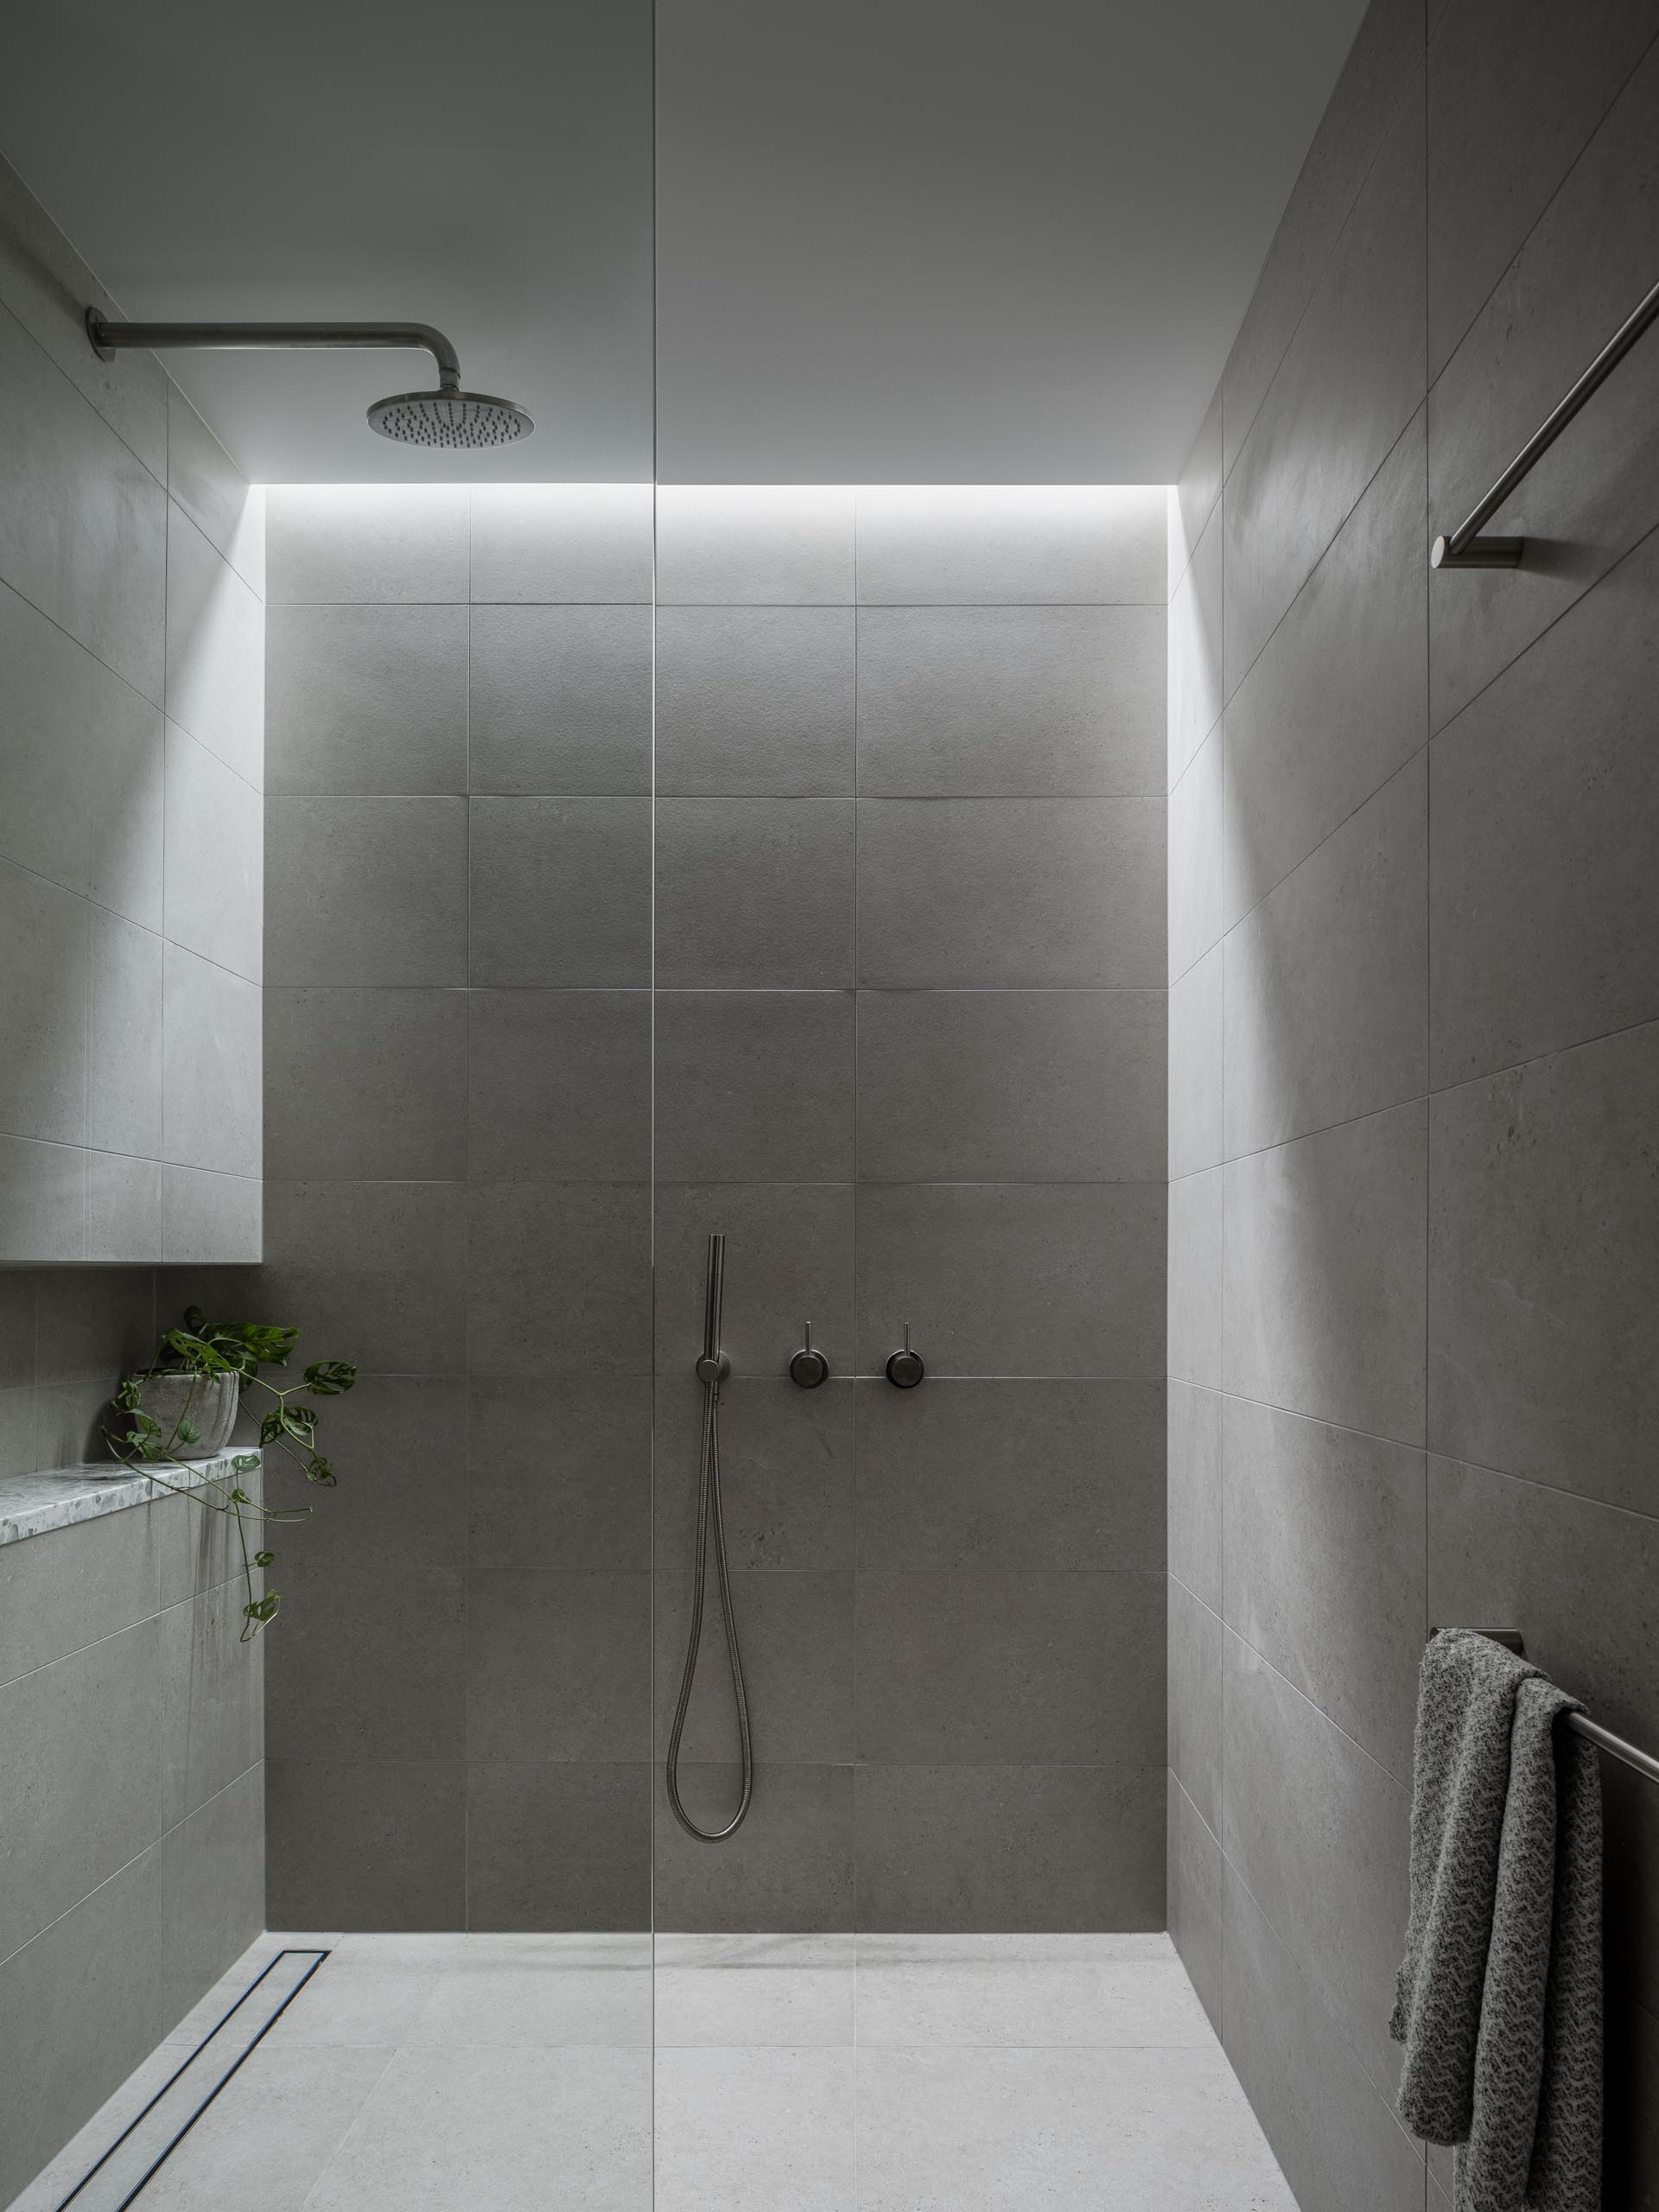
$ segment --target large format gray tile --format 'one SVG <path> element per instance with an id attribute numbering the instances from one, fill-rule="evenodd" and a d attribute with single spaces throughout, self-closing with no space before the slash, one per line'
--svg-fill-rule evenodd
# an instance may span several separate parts
<path id="1" fill-rule="evenodd" d="M 246 1594 L 244 1584 L 227 1582 L 168 1609 L 160 1618 L 161 1827 L 172 1828 L 257 1764 L 263 1754 L 263 1639 L 248 1644 L 240 1641 Z"/>
<path id="2" fill-rule="evenodd" d="M 474 1377 L 572 1372 L 645 1375 L 651 1368 L 650 1192 L 643 1185 L 475 1184 L 471 1190 L 467 1305 L 469 1366 Z"/>
<path id="3" fill-rule="evenodd" d="M 854 1910 L 854 1769 L 849 1765 L 800 1766 L 761 1764 L 756 1770 L 753 1801 L 741 1828 L 716 1851 L 685 1835 L 674 1819 L 657 1769 L 654 1821 L 656 1866 L 653 1905 L 656 1925 L 686 1932 L 818 1932 L 851 1928 Z M 683 1799 L 690 1817 L 706 1828 L 726 1826 L 739 1802 L 740 1777 L 737 1764 L 707 1766 L 685 1764 L 679 1776 Z"/>
<path id="4" fill-rule="evenodd" d="M 1217 721 L 1223 706 L 1223 518 L 1216 512 L 1204 529 L 1191 561 L 1172 593 L 1167 613 L 1167 688 L 1166 787 L 1172 790 Z"/>
<path id="5" fill-rule="evenodd" d="M 858 588 L 861 603 L 957 604 L 1162 603 L 1165 506 L 1156 487 L 1139 486 L 861 486 L 857 493 Z"/>
<path id="6" fill-rule="evenodd" d="M 469 1758 L 480 1762 L 630 1761 L 648 1758 L 651 1746 L 651 1586 L 645 1572 L 544 1571 L 514 1569 L 473 1570 L 467 1578 L 467 1742 Z"/>
<path id="7" fill-rule="evenodd" d="M 1171 1182 L 1167 1194 L 1167 1288 L 1165 1319 L 1167 1370 L 1171 1380 L 1214 1389 L 1221 1388 L 1223 1349 L 1223 1242 L 1224 1173 L 1217 1167 Z"/>
<path id="8" fill-rule="evenodd" d="M 0 984 L 0 1017 L 9 1045 L 0 1072 L 0 1127 L 13 1135 L 54 1144 L 79 1145 L 85 1141 L 91 931 L 90 910 L 84 900 L 19 867 L 0 862 L 0 938 L 9 949 Z"/>
<path id="9" fill-rule="evenodd" d="M 851 801 L 763 798 L 663 798 L 655 809 L 655 981 L 661 989 L 820 989 L 849 986 L 853 981 L 855 808 Z"/>
<path id="10" fill-rule="evenodd" d="M 858 810 L 859 981 L 870 985 L 951 987 L 1162 987 L 1166 976 L 1162 906 L 1164 804 L 1158 799 L 938 799 L 862 800 Z"/>
<path id="11" fill-rule="evenodd" d="M 162 1974 L 164 2016 L 169 2024 L 179 2021 L 242 1954 L 264 1927 L 265 1913 L 265 1800 L 264 1765 L 257 1762 L 162 1837 L 156 1849 L 161 1872 L 162 1933 Z"/>
<path id="12" fill-rule="evenodd" d="M 579 483 L 475 484 L 471 488 L 471 595 L 474 601 L 623 604 L 649 602 L 652 592 L 652 486 L 645 483 Z"/>
<path id="13" fill-rule="evenodd" d="M 1398 2052 L 1387 2031 L 1408 1909 L 1409 1785 L 1390 1776 L 1236 1636 L 1224 1630 L 1222 1843 L 1230 1865 L 1302 1969 L 1322 1991 L 1344 2036 L 1381 2094 L 1388 2094 L 1397 2075 Z"/>
<path id="14" fill-rule="evenodd" d="M 645 1181 L 651 1173 L 651 1002 L 647 991 L 473 991 L 467 997 L 469 1096 L 467 1127 L 467 1170 L 476 1181 Z"/>
<path id="15" fill-rule="evenodd" d="M 659 2212 L 853 2212 L 860 2199 L 855 2185 L 854 2052 L 849 2048 L 699 2048 L 672 2045 L 658 2049 L 655 2063 L 654 2202 Z"/>
<path id="16" fill-rule="evenodd" d="M 282 796 L 444 794 L 467 790 L 468 728 L 468 618 L 461 607 L 341 606 L 274 607 L 268 616 L 266 673 L 266 789 Z"/>
<path id="17" fill-rule="evenodd" d="M 164 469 L 168 493 L 263 601 L 265 586 L 265 497 L 263 486 L 251 486 L 201 416 L 171 378 L 164 378 L 166 445 Z M 117 374 L 125 378 L 137 365 L 130 353 L 118 356 Z"/>
<path id="18" fill-rule="evenodd" d="M 652 1942 L 656 2045 L 751 2049 L 764 2047 L 850 2046 L 854 2039 L 855 1938 L 847 1931 L 834 1934 L 737 1936 L 657 1933 Z"/>
<path id="19" fill-rule="evenodd" d="M 651 1560 L 652 1437 L 650 1383 L 645 1378 L 572 1376 L 527 1378 L 509 1376 L 472 1383 L 468 1408 L 467 1506 L 470 1517 L 470 1557 L 474 1567 L 648 1568 Z"/>
<path id="20" fill-rule="evenodd" d="M 467 802 L 455 797 L 271 798 L 267 804 L 265 851 L 265 980 L 269 984 L 454 985 L 467 981 Z"/>
<path id="21" fill-rule="evenodd" d="M 755 1758 L 768 1765 L 823 1766 L 846 1764 L 854 1757 L 854 1578 L 850 1572 L 735 1570 L 731 1577 L 733 1608 L 745 1665 Z M 711 1573 L 696 1681 L 683 1737 L 682 1757 L 688 1764 L 720 1766 L 737 1761 L 740 1747 L 720 1604 Z M 665 1755 L 681 1682 L 690 1625 L 693 1571 L 689 1546 L 658 1566 L 655 1646 L 658 1752 Z"/>
<path id="22" fill-rule="evenodd" d="M 1233 1869 L 1224 1870 L 1223 2011 L 1226 2053 L 1300 2205 L 1351 2206 L 1353 2212 L 1421 2212 L 1425 2188 L 1423 2148 L 1412 2141 L 1351 2053 L 1319 1992 L 1306 1980 Z"/>
<path id="23" fill-rule="evenodd" d="M 865 1185 L 857 1195 L 858 1354 L 860 1372 L 880 1376 L 907 1321 L 931 1373 L 939 1376 L 1050 1375 L 1154 1379 L 1163 1373 L 1164 1186 L 1027 1185 Z"/>
<path id="24" fill-rule="evenodd" d="M 1221 1826 L 1223 1711 L 1222 1677 L 1223 1626 L 1217 1616 L 1176 1581 L 1168 1586 L 1168 1758 L 1171 1770 L 1202 1821 L 1215 1832 Z"/>
<path id="25" fill-rule="evenodd" d="M 159 482 L 10 312 L 0 308 L 0 391 L 10 430 L 0 462 L 0 578 L 156 704 L 163 702 L 167 503 Z"/>
<path id="26" fill-rule="evenodd" d="M 1224 1862 L 1218 1841 L 1196 1810 L 1172 1770 L 1169 1776 L 1167 1823 L 1167 1913 L 1170 1936 L 1216 2036 L 1222 2034 L 1223 1931 L 1222 1927 Z"/>
<path id="27" fill-rule="evenodd" d="M 0 2133 L 0 2190 L 10 2202 L 139 2065 L 167 2031 L 162 1990 L 163 1936 L 157 1856 L 152 1850 L 136 1859 L 0 1966 L 0 2051 L 3 2056 L 8 2125 Z"/>
<path id="28" fill-rule="evenodd" d="M 467 1770 L 465 1815 L 467 1852 L 467 1925 L 474 1929 L 601 1931 L 645 1930 L 652 1924 L 652 1767 L 647 1764 L 533 1761 L 474 1764 Z"/>
<path id="29" fill-rule="evenodd" d="M 1225 673 L 1230 694 L 1251 664 L 1424 397 L 1424 123 L 1420 78 L 1417 87 L 1401 99 L 1377 156 L 1231 470 L 1225 499 Z"/>
<path id="30" fill-rule="evenodd" d="M 1223 478 L 1223 390 L 1217 383 L 1176 483 L 1169 488 L 1173 495 L 1167 517 L 1168 551 L 1167 580 L 1172 595 L 1221 494 Z"/>
<path id="31" fill-rule="evenodd" d="M 1649 1512 L 1654 1505 L 1650 1444 L 1656 1382 L 1649 1323 L 1656 1295 L 1659 1166 L 1652 1140 L 1659 1081 L 1659 1027 L 1651 1024 L 1440 1095 L 1431 1105 L 1429 1442 L 1437 1452 Z"/>
<path id="32" fill-rule="evenodd" d="M 1217 1391 L 1195 1387 L 1172 1378 L 1167 1386 L 1167 1571 L 1212 1611 L 1221 1610 L 1224 1520 L 1222 1451 L 1223 1401 Z"/>
<path id="33" fill-rule="evenodd" d="M 154 1159 L 93 1151 L 86 1154 L 87 1188 L 87 1260 L 103 1262 L 138 1261 L 165 1249 L 164 1178 L 171 1172 Z"/>
<path id="34" fill-rule="evenodd" d="M 1340 235 L 1401 100 L 1414 91 L 1423 56 L 1425 24 L 1421 0 L 1382 0 L 1367 10 L 1317 130 L 1227 362 L 1224 379 L 1224 469 L 1230 474 L 1262 401 Z"/>
<path id="35" fill-rule="evenodd" d="M 1168 994 L 1167 1115 L 1168 1118 L 1168 1172 L 1172 1180 L 1218 1165 L 1224 1156 L 1224 950 L 1217 944 L 1172 982 Z"/>
<path id="36" fill-rule="evenodd" d="M 265 1171 L 275 1179 L 405 1180 L 454 1179 L 466 1173 L 468 997 L 459 988 L 270 986 L 264 994 Z"/>
<path id="37" fill-rule="evenodd" d="M 866 1181 L 1154 1181 L 1162 1172 L 1165 1157 L 1165 998 L 1162 992 L 977 991 L 865 992 L 858 998 L 858 1170 Z"/>
<path id="38" fill-rule="evenodd" d="M 1567 20 L 1549 10 L 1515 16 L 1484 0 L 1459 0 L 1442 13 L 1429 44 L 1427 80 L 1429 226 L 1427 234 L 1429 355 L 1432 373 L 1446 361 L 1541 214 L 1654 35 L 1652 10 L 1640 0 L 1596 0 Z M 1506 175 L 1508 149 L 1524 142 L 1529 152 L 1522 173 Z"/>
<path id="39" fill-rule="evenodd" d="M 1455 1083 L 1659 1015 L 1659 896 L 1648 858 L 1659 830 L 1659 780 L 1652 739 L 1659 663 L 1659 532 L 1646 539 L 1436 737 L 1431 756 L 1432 1069 L 1436 1087 Z"/>
<path id="40" fill-rule="evenodd" d="M 269 1918 L 279 1926 L 306 1927 L 333 1908 L 353 1929 L 451 1929 L 462 1925 L 467 1797 L 461 1764 L 308 1757 L 267 1759 Z"/>
<path id="41" fill-rule="evenodd" d="M 1427 1086 L 1428 1007 L 1428 777 L 1426 754 L 1421 753 L 1234 927 L 1225 941 L 1224 1102 L 1227 1155 L 1252 1152 L 1420 1096 Z"/>
<path id="42" fill-rule="evenodd" d="M 158 708 L 16 592 L 0 585 L 0 658 L 7 693 L 8 740 L 0 752 L 0 856 L 152 928 L 160 926 L 162 882 L 162 716 Z"/>
<path id="43" fill-rule="evenodd" d="M 874 1377 L 857 1385 L 858 1551 L 861 1566 L 893 1570 L 1163 1568 L 1163 1389 L 1155 1382 L 937 1380 L 916 1392 L 900 1392 Z"/>
<path id="44" fill-rule="evenodd" d="M 288 1633 L 270 1639 L 266 1669 L 266 1742 L 272 1761 L 350 1760 L 442 1761 L 460 1758 L 464 1738 L 462 1659 L 467 1618 L 464 1578 L 453 1566 L 372 1579 L 357 1567 L 307 1567 L 296 1542 L 283 1560 Z"/>
<path id="45" fill-rule="evenodd" d="M 1422 1452 L 1235 1398 L 1224 1401 L 1224 1614 L 1230 1625 L 1402 1783 L 1410 1780 L 1417 1674 L 1425 1630 L 1425 1538 L 1424 1463 Z"/>
<path id="46" fill-rule="evenodd" d="M 657 488 L 656 590 L 659 605 L 766 605 L 850 604 L 854 597 L 854 493 L 847 486 L 659 485 Z"/>
<path id="47" fill-rule="evenodd" d="M 327 485 L 272 486 L 267 493 L 267 598 L 271 607 L 308 604 L 457 604 L 467 598 L 468 493 L 466 486 L 431 485 Z"/>
<path id="48" fill-rule="evenodd" d="M 232 1264 L 258 1261 L 262 1249 L 261 1208 L 262 1189 L 258 1178 L 168 1164 L 162 1168 L 162 1259 L 169 1264 Z M 97 1156 L 89 1154 L 89 1214 L 95 1178 L 92 1173 Z"/>
<path id="49" fill-rule="evenodd" d="M 721 1416 L 722 1511 L 728 1555 L 734 1569 L 846 1569 L 854 1564 L 854 1390 L 849 1378 L 836 1376 L 809 1393 L 780 1376 L 741 1376 L 722 1390 Z M 655 1440 L 657 1557 L 658 1570 L 690 1582 L 703 1406 L 702 1389 L 688 1371 L 659 1377 Z"/>
<path id="50" fill-rule="evenodd" d="M 846 607 L 664 607 L 656 615 L 656 763 L 658 791 L 664 795 L 851 796 L 854 788 L 855 632 L 854 613 Z"/>
<path id="51" fill-rule="evenodd" d="M 1455 527 L 1633 309 L 1651 283 L 1648 214 L 1659 183 L 1659 54 L 1651 45 L 1442 370 L 1430 398 L 1430 527 L 1437 532 Z M 1432 728 L 1440 728 L 1654 526 L 1656 474 L 1649 433 L 1659 387 L 1659 365 L 1651 348 L 1638 347 L 1539 461 L 1486 527 L 1526 537 L 1529 550 L 1517 570 L 1438 572 L 1429 582 Z"/>
<path id="52" fill-rule="evenodd" d="M 660 993 L 656 998 L 656 1173 L 667 1181 L 845 1180 L 853 1166 L 854 1002 L 851 992 L 803 991 L 708 991 Z"/>
<path id="53" fill-rule="evenodd" d="M 391 1575 L 454 1566 L 467 1540 L 469 1404 L 466 1384 L 459 1376 L 371 1374 L 360 1376 L 351 1393 L 329 1402 L 320 1415 L 318 1436 L 340 1479 L 326 1494 L 305 1492 L 301 1479 L 285 1471 L 272 1479 L 272 1494 L 284 1503 L 302 1496 L 316 1508 L 311 1521 L 291 1533 L 278 1529 L 268 1532 L 283 1578 L 291 1565 L 301 1578 L 320 1570 Z"/>
<path id="54" fill-rule="evenodd" d="M 861 2047 L 1065 2047 L 1214 2050 L 1209 2031 L 1180 1964 L 1163 1936 L 1084 1932 L 1068 1935 L 868 1934 L 857 1937 L 857 2040 Z"/>
<path id="55" fill-rule="evenodd" d="M 262 950 L 264 837 L 263 802 L 257 791 L 180 728 L 169 723 L 166 734 L 163 888 L 163 927 L 168 938 L 256 983 L 261 978 Z"/>
<path id="56" fill-rule="evenodd" d="M 588 987 L 645 986 L 651 980 L 652 804 L 646 798 L 475 798 L 470 807 L 471 981 L 483 986 Z"/>
<path id="57" fill-rule="evenodd" d="M 652 2041 L 652 1939 L 641 1933 L 472 1934 L 458 1941 L 405 2039 L 412 2046 L 432 2047 L 607 2045 L 616 2047 L 648 2046 Z"/>
<path id="58" fill-rule="evenodd" d="M 353 1935 L 334 1941 L 328 1955 L 269 2031 L 268 2048 L 291 2052 L 372 2049 L 385 2054 L 409 2037 L 460 1948 L 454 1935 Z M 330 1937 L 320 1934 L 315 1941 L 327 1945 Z"/>
<path id="59" fill-rule="evenodd" d="M 651 788 L 652 669 L 650 610 L 641 607 L 514 606 L 474 607 L 471 613 L 469 760 L 470 787 L 474 793 L 563 793 L 584 796 L 645 793 Z"/>
<path id="60" fill-rule="evenodd" d="M 167 528 L 166 702 L 168 718 L 188 732 L 256 789 L 264 787 L 264 607 L 259 597 L 180 510 L 169 502 Z"/>
<path id="61" fill-rule="evenodd" d="M 1167 810 L 1167 976 L 1176 982 L 1222 938 L 1224 924 L 1223 888 L 1224 836 L 1224 724 L 1211 731 L 1170 793 Z"/>
<path id="62" fill-rule="evenodd" d="M 1427 1109 L 1419 1101 L 1230 1164 L 1225 1171 L 1224 1328 L 1225 1388 L 1234 1393 L 1403 1442 L 1421 1442 L 1424 1420 L 1424 1218 L 1427 1201 Z"/>
<path id="63" fill-rule="evenodd" d="M 0 1760 L 8 1777 L 8 1879 L 0 1911 L 0 1958 L 16 1950 L 137 1855 L 161 1831 L 161 1737 L 157 1623 L 152 1618 L 121 1630 L 13 1681 L 0 1696 Z"/>
<path id="64" fill-rule="evenodd" d="M 858 2053 L 859 2202 L 876 2212 L 990 2212 L 1033 2203 L 1060 2212 L 1182 2212 L 1198 2204 L 1249 2207 L 1251 2212 L 1291 2212 L 1294 2202 L 1225 2062 L 1212 2046 L 1185 2052 L 1179 2068 L 1160 2050 L 966 2049 L 861 2050 Z"/>
<path id="65" fill-rule="evenodd" d="M 425 2212 L 458 2212 L 483 2202 L 503 2206 L 536 2202 L 556 2174 L 562 2203 L 572 2212 L 648 2212 L 652 2195 L 651 2056 L 646 2050 L 588 2047 L 410 2048 L 396 2052 L 306 2202 L 316 2212 L 388 2212 L 418 2202 Z"/>
<path id="66" fill-rule="evenodd" d="M 302 1332 L 305 1357 L 349 1358 L 366 1372 L 455 1372 L 460 1370 L 467 1227 L 465 1192 L 440 1182 L 310 1183 L 270 1181 L 265 1186 L 265 1269 L 260 1281 L 272 1310 L 282 1310 Z"/>
<path id="67" fill-rule="evenodd" d="M 149 1508 L 112 1514 L 54 1531 L 50 1543 L 32 1539 L 0 1547 L 0 1684 L 45 1665 L 157 1611 L 159 1592 L 159 1539 Z"/>
<path id="68" fill-rule="evenodd" d="M 1164 1848 L 1166 1772 L 1160 1746 L 1157 1766 L 1147 1770 L 1081 1765 L 863 1766 L 857 1770 L 858 1928 L 898 1931 L 1162 1929 L 1166 1924 Z"/>
<path id="69" fill-rule="evenodd" d="M 1166 1602 L 1166 1578 L 1152 1571 L 1045 1572 L 982 1569 L 966 1574 L 862 1568 L 858 1590 L 858 1749 L 862 1760 L 887 1764 L 1096 1763 L 1143 1767 L 1158 1764 L 1164 1749 L 1163 1670 L 1158 1643 Z"/>
<path id="70" fill-rule="evenodd" d="M 810 1322 L 815 1347 L 823 1350 L 835 1375 L 849 1373 L 854 1364 L 854 1199 L 849 1184 L 744 1184 L 677 1185 L 660 1179 L 655 1190 L 655 1255 L 658 1370 L 666 1379 L 689 1376 L 702 1348 L 708 1238 L 717 1232 L 727 1236 L 722 1336 L 735 1376 L 782 1376 Z"/>
<path id="71" fill-rule="evenodd" d="M 1001 606 L 969 608 L 911 606 L 860 609 L 857 650 L 858 789 L 864 797 L 1115 796 L 1157 794 L 1162 790 L 1164 683 L 1163 610 L 1151 607 Z"/>
<path id="72" fill-rule="evenodd" d="M 262 1157 L 262 995 L 259 984 L 169 942 L 163 952 L 162 1151 L 163 1159 L 181 1166 L 253 1179 L 260 1174 Z"/>
<path id="73" fill-rule="evenodd" d="M 1225 720 L 1226 791 L 1222 825 L 1224 922 L 1230 925 L 1248 912 L 1423 745 L 1427 731 L 1425 422 L 1420 411 L 1370 482 L 1228 703 Z"/>

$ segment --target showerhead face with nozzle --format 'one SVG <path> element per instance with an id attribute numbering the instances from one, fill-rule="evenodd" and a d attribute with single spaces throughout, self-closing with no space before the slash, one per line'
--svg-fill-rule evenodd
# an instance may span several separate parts
<path id="1" fill-rule="evenodd" d="M 502 446 L 530 435 L 535 426 L 530 415 L 505 399 L 452 389 L 397 394 L 373 404 L 367 411 L 368 423 L 377 433 L 396 442 L 430 448 L 478 448 Z"/>

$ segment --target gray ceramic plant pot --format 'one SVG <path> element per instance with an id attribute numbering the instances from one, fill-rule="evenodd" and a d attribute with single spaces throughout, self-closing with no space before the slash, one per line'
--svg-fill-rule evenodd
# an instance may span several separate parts
<path id="1" fill-rule="evenodd" d="M 229 1443 L 238 1407 L 238 1378 L 233 1373 L 205 1376 L 187 1373 L 160 1372 L 143 1380 L 140 1401 L 144 1410 L 161 1425 L 162 1443 L 171 1437 L 180 1419 L 189 1419 L 200 1433 L 194 1445 L 179 1440 L 171 1446 L 171 1456 L 184 1462 L 207 1459 L 223 1451 Z"/>

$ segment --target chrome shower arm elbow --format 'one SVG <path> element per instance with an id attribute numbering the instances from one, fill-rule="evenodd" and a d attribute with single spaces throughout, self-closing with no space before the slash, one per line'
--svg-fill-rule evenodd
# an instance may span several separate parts
<path id="1" fill-rule="evenodd" d="M 442 392 L 460 393 L 461 375 L 456 349 L 445 335 L 433 326 L 412 322 L 328 323 L 276 322 L 145 323 L 109 321 L 91 306 L 85 315 L 88 339 L 100 358 L 109 359 L 122 348 L 162 350 L 188 347 L 227 350 L 318 349 L 416 349 L 429 352 L 436 365 Z"/>

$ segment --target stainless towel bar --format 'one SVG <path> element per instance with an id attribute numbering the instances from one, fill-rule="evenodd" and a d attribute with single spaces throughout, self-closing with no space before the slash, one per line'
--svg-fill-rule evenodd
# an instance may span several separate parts
<path id="1" fill-rule="evenodd" d="M 1519 564 L 1527 541 L 1511 537 L 1479 537 L 1478 533 L 1589 398 L 1659 315 L 1659 283 L 1656 284 L 1468 516 L 1453 531 L 1436 537 L 1431 553 L 1431 565 L 1436 569 L 1510 568 Z"/>
<path id="2" fill-rule="evenodd" d="M 1659 1759 L 1602 1726 L 1582 1713 L 1575 1712 L 1565 1715 L 1567 1726 L 1605 1752 L 1651 1780 L 1659 1782 Z M 1475 1631 L 1524 1656 L 1523 1639 L 1517 1630 L 1483 1627 Z"/>

